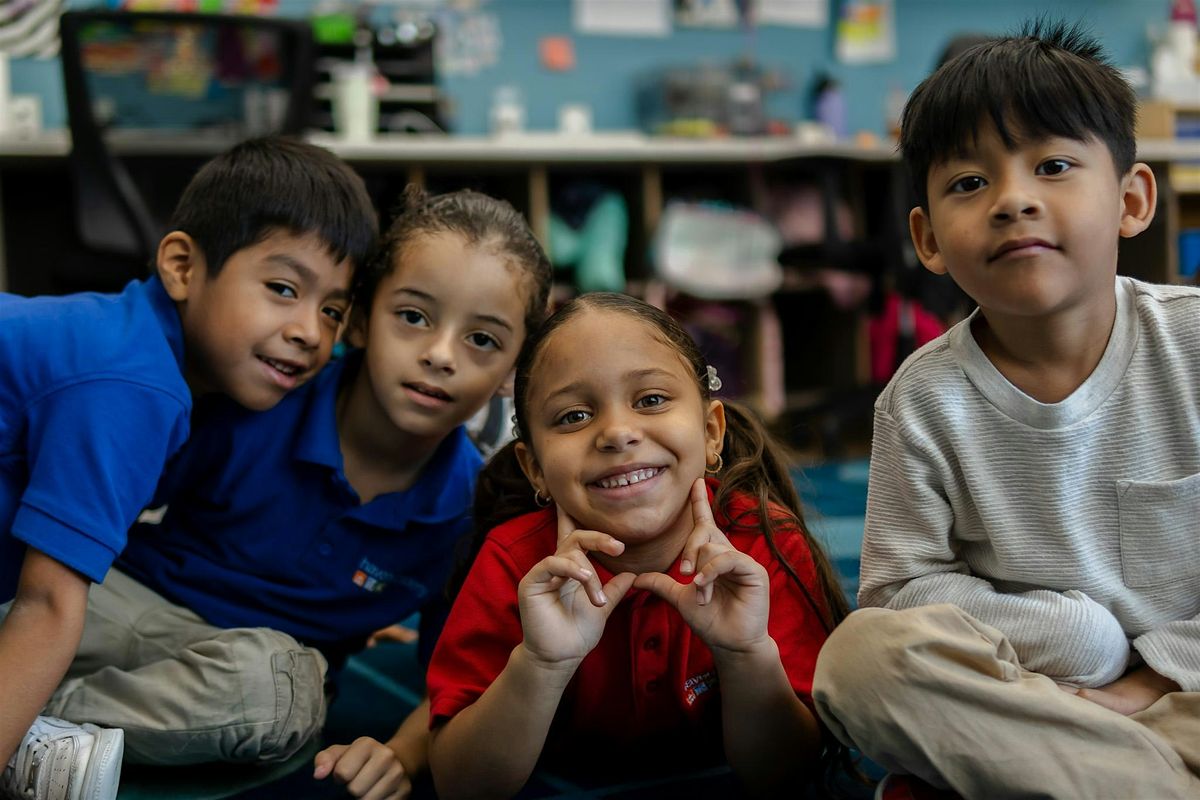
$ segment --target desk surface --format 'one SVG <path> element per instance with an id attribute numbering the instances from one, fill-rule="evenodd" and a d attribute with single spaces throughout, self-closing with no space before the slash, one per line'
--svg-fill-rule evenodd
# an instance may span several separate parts
<path id="1" fill-rule="evenodd" d="M 570 138 L 550 131 L 496 136 L 453 136 L 418 134 L 382 134 L 368 141 L 351 142 L 329 134 L 314 134 L 308 138 L 351 162 L 376 162 L 556 164 L 587 163 L 704 163 L 724 164 L 769 163 L 796 158 L 832 158 L 873 162 L 895 161 L 898 157 L 891 141 L 864 147 L 851 142 L 807 143 L 788 137 L 746 137 L 707 140 L 648 136 L 635 132 L 608 132 Z M 226 138 L 200 136 L 169 136 L 131 133 L 114 136 L 113 149 L 123 155 L 206 155 L 219 153 L 229 145 Z M 70 135 L 65 129 L 45 130 L 32 140 L 0 135 L 0 159 L 63 158 L 70 152 Z M 1156 162 L 1200 160 L 1200 140 L 1146 139 L 1139 142 L 1139 159 Z"/>

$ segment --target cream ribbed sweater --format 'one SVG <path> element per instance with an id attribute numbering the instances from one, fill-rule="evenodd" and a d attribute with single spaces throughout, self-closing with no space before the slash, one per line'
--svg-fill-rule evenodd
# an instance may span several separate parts
<path id="1" fill-rule="evenodd" d="M 1068 398 L 1056 404 L 1041 404 L 1009 383 L 978 348 L 967 319 L 908 358 L 877 401 L 859 597 L 859 605 L 903 608 L 950 602 L 1007 635 L 1024 667 L 1081 686 L 1101 686 L 1121 675 L 1136 650 L 1145 662 L 1189 691 L 1200 691 L 1200 289 L 1152 285 L 1118 277 L 1116 322 L 1106 350 L 1094 373 Z"/>

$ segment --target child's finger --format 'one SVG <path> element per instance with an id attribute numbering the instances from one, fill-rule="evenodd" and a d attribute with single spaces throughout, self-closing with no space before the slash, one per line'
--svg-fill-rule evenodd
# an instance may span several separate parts
<path id="1" fill-rule="evenodd" d="M 399 761 L 393 761 L 390 767 L 367 792 L 359 796 L 363 800 L 402 800 L 410 795 L 412 787 L 411 782 Z"/>
<path id="2" fill-rule="evenodd" d="M 703 479 L 698 479 L 693 485 L 691 501 L 693 513 L 694 527 L 705 527 L 709 532 L 709 541 L 728 546 L 732 546 L 725 534 L 717 524 L 714 517 L 711 505 L 708 499 L 707 486 Z"/>
<path id="3" fill-rule="evenodd" d="M 616 575 L 603 586 L 604 594 L 609 600 L 605 613 L 605 620 L 610 615 L 634 584 L 636 576 L 632 573 L 627 572 Z"/>
<path id="4" fill-rule="evenodd" d="M 346 787 L 347 792 L 352 796 L 358 798 L 382 798 L 393 792 L 398 786 L 399 781 L 403 780 L 403 768 L 392 752 L 382 745 L 376 744 L 370 756 Z"/>
<path id="5" fill-rule="evenodd" d="M 609 534 L 596 531 L 578 529 L 565 539 L 560 539 L 558 553 L 581 550 L 591 552 L 598 551 L 613 556 L 621 555 L 625 548 L 624 543 Z"/>
<path id="6" fill-rule="evenodd" d="M 559 591 L 566 580 L 575 580 L 584 588 L 590 602 L 597 607 L 606 606 L 608 600 L 593 570 L 580 564 L 571 555 L 557 555 L 548 557 L 536 565 L 520 583 L 525 596 L 554 593 Z M 579 556 L 586 564 L 586 557 Z"/>
<path id="7" fill-rule="evenodd" d="M 666 574 L 658 572 L 649 572 L 638 574 L 632 584 L 637 588 L 647 590 L 675 606 L 675 594 L 681 584 Z"/>
<path id="8" fill-rule="evenodd" d="M 341 755 L 348 747 L 344 745 L 333 745 L 319 752 L 314 759 L 314 771 L 313 775 L 314 779 L 320 780 L 326 778 L 332 771 Z"/>
<path id="9" fill-rule="evenodd" d="M 562 557 L 570 559 L 588 573 L 588 577 L 580 581 L 593 605 L 601 608 L 608 603 L 608 599 L 604 592 L 599 579 L 583 551 L 576 549 L 562 555 Z"/>
<path id="10" fill-rule="evenodd" d="M 700 548 L 711 540 L 711 532 L 715 527 L 708 502 L 706 485 L 703 478 L 698 478 L 692 485 L 689 496 L 693 520 L 693 528 L 680 555 L 680 574 L 689 575 L 694 572 Z"/>
<path id="11" fill-rule="evenodd" d="M 577 580 L 581 583 L 594 576 L 594 572 L 590 569 L 583 567 L 568 556 L 562 555 L 554 555 L 545 558 L 533 567 L 521 582 L 530 586 L 545 585 L 557 578 Z"/>
<path id="12" fill-rule="evenodd" d="M 754 559 L 734 549 L 728 549 L 707 561 L 698 572 L 693 584 L 699 589 L 710 587 L 718 578 L 725 577 L 736 579 L 743 583 L 750 584 L 765 579 L 765 569 Z"/>
<path id="13" fill-rule="evenodd" d="M 555 504 L 556 509 L 558 540 L 560 544 L 568 537 L 577 530 L 578 526 L 571 516 L 565 511 L 561 505 Z"/>
<path id="14" fill-rule="evenodd" d="M 397 624 L 388 626 L 372 633 L 367 642 L 367 647 L 373 647 L 381 642 L 388 641 L 403 643 L 411 643 L 416 641 L 418 637 L 418 631 Z"/>
<path id="15" fill-rule="evenodd" d="M 702 478 L 697 478 L 692 485 L 690 497 L 692 507 L 693 521 L 695 526 L 708 525 L 716 526 L 708 496 L 706 481 Z"/>

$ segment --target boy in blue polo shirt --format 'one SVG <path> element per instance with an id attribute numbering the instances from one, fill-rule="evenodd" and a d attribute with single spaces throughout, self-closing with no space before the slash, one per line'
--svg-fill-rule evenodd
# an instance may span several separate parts
<path id="1" fill-rule="evenodd" d="M 193 396 L 224 394 L 247 409 L 266 410 L 324 366 L 347 311 L 354 267 L 366 257 L 376 238 L 375 213 L 360 178 L 328 152 L 299 142 L 269 139 L 245 142 L 203 166 L 186 188 L 156 255 L 157 276 L 130 284 L 121 294 L 30 298 L 0 295 L 0 602 L 13 600 L 0 610 L 0 763 L 9 762 L 0 781 L 0 791 L 33 798 L 83 783 L 83 796 L 101 798 L 115 794 L 122 747 L 122 733 L 37 717 L 74 657 L 84 623 L 90 582 L 100 582 L 125 544 L 127 529 L 151 496 L 165 464 L 187 439 Z"/>
<path id="2" fill-rule="evenodd" d="M 460 535 L 468 531 L 474 481 L 483 461 L 462 425 L 507 383 L 525 334 L 544 317 L 551 278 L 551 266 L 523 218 L 506 203 L 468 190 L 430 198 L 413 190 L 355 291 L 351 340 L 360 345 L 267 413 L 253 414 L 222 399 L 197 408 L 192 439 L 165 476 L 158 493 L 169 505 L 160 524 L 138 524 L 109 579 L 93 592 L 80 655 L 50 705 L 56 715 L 124 727 L 129 757 L 162 764 L 277 759 L 293 753 L 323 723 L 325 668 L 333 674 L 372 632 L 442 599 Z M 423 769 L 428 710 L 423 706 L 387 745 L 366 739 L 322 755 L 318 770 L 358 787 L 378 784 L 380 798 L 403 790 L 411 775 Z M 421 650 L 428 655 L 436 637 L 436 614 L 422 614 Z M 293 698 L 285 711 L 279 708 L 278 687 L 285 679 Z"/>

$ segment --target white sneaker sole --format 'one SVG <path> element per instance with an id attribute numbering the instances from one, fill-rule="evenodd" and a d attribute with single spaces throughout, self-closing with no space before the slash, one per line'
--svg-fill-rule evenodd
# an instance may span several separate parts
<path id="1" fill-rule="evenodd" d="M 124 740 L 124 733 L 122 729 L 96 728 L 90 731 L 94 738 L 93 747 L 83 779 L 79 800 L 116 800 L 123 758 Z"/>

